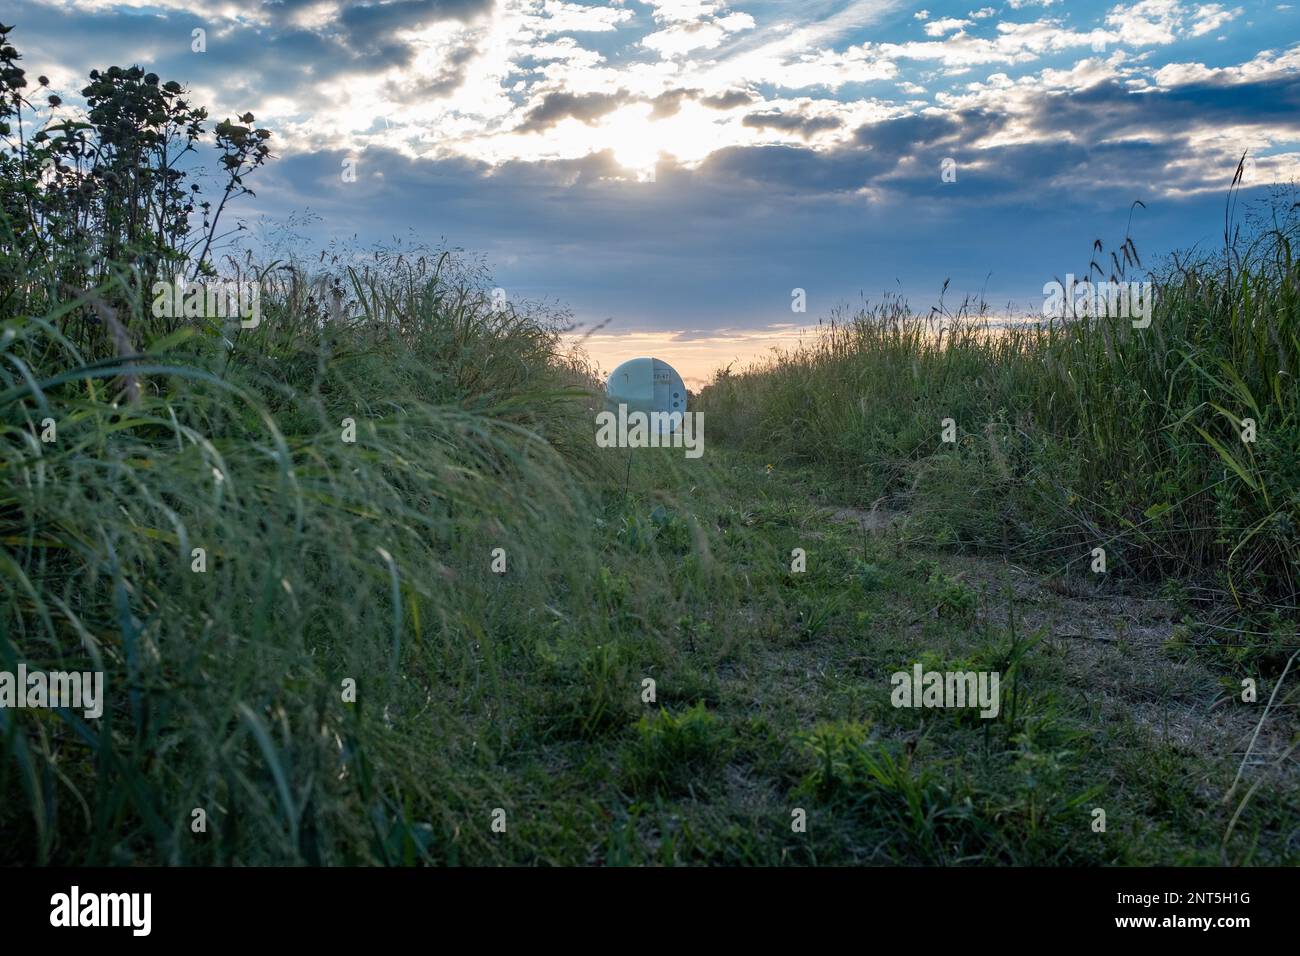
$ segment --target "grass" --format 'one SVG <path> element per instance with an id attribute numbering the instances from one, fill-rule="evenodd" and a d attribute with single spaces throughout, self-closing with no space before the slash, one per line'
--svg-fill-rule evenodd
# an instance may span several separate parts
<path id="1" fill-rule="evenodd" d="M 1171 710 L 1203 706 L 1215 676 L 1199 658 L 1178 672 L 1187 649 L 1154 649 L 1160 666 L 1094 680 L 1056 639 L 1031 644 L 1023 623 L 1054 591 L 1004 600 L 1011 570 L 985 560 L 974 567 L 996 580 L 976 582 L 957 556 L 917 545 L 905 525 L 877 534 L 827 517 L 832 470 L 762 466 L 762 457 L 716 446 L 697 462 L 669 449 L 636 451 L 630 493 L 623 495 L 625 453 L 591 445 L 584 373 L 552 336 L 498 317 L 498 331 L 457 330 L 462 292 L 447 290 L 350 323 L 293 324 L 294 302 L 230 344 L 198 334 L 174 345 L 133 406 L 105 376 L 51 383 L 75 361 L 40 321 L 10 320 L 9 356 L 22 357 L 39 389 L 11 374 L 5 407 L 4 656 L 49 668 L 103 667 L 111 703 L 98 727 L 66 712 L 5 711 L 2 818 L 7 862 L 240 864 L 999 863 L 1295 862 L 1295 775 L 1251 764 L 1248 781 L 1263 780 L 1225 842 L 1234 756 L 1135 721 L 1130 703 L 1105 701 L 1140 675 Z M 1001 667 L 1008 676 L 1000 719 L 890 707 L 888 674 L 920 659 L 929 667 Z M 40 402 L 60 426 L 55 444 L 31 438 Z M 1227 698 L 1217 707 L 1246 722 L 1258 712 Z M 506 548 L 507 572 L 491 572 L 491 547 Z M 807 572 L 790 573 L 792 548 L 806 549 Z M 191 549 L 207 548 L 207 572 L 192 571 Z M 1107 809 L 1107 832 L 1091 831 L 1093 807 Z M 342 441 L 341 419 L 356 419 L 356 443 Z M 806 812 L 807 832 L 792 831 L 793 810 Z M 194 810 L 205 810 L 207 831 L 193 832 Z"/>
<path id="2" fill-rule="evenodd" d="M 1300 361 L 1300 270 L 1291 251 L 1298 232 L 1293 206 L 1282 205 L 1270 226 L 1233 239 L 1226 252 L 1196 260 L 1175 259 L 1157 278 L 1156 313 L 1147 329 L 1116 317 L 1042 324 L 997 325 L 982 303 L 917 315 L 898 299 L 834 318 L 811 343 L 739 373 L 722 372 L 701 398 L 715 434 L 789 465 L 817 465 L 844 502 L 864 507 L 879 503 L 908 513 L 917 539 L 976 552 L 1010 554 L 1037 567 L 1069 572 L 1090 568 L 1094 547 L 1105 549 L 1108 571 L 1156 582 L 1188 580 L 1224 599 L 1241 627 L 1277 645 L 1266 666 L 1278 672 L 1295 637 L 1300 506 L 1300 394 L 1295 378 Z M 1099 259 L 1120 280 L 1139 261 L 1129 239 L 1108 262 L 1098 242 L 1088 275 L 1101 278 Z M 944 442 L 944 423 L 951 423 L 953 441 Z"/>

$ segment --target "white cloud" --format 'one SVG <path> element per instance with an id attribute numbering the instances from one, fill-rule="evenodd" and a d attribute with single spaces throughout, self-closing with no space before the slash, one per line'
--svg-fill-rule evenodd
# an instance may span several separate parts
<path id="1" fill-rule="evenodd" d="M 1105 22 L 1117 32 L 1119 41 L 1132 45 L 1160 45 L 1172 43 L 1179 36 L 1200 36 L 1218 29 L 1241 14 L 1243 7 L 1228 9 L 1217 3 L 1206 4 L 1190 7 L 1177 0 L 1141 0 L 1130 6 L 1117 5 L 1108 12 Z"/>
<path id="2" fill-rule="evenodd" d="M 653 14 L 656 20 L 671 22 L 694 22 L 714 16 L 726 5 L 718 0 L 642 0 L 647 4 L 655 8 Z"/>
<path id="3" fill-rule="evenodd" d="M 1166 88 L 1190 83 L 1211 81 L 1233 83 L 1263 80 L 1300 70 L 1300 44 L 1285 52 L 1263 51 L 1249 61 L 1235 66 L 1220 68 L 1210 68 L 1202 63 L 1170 63 L 1155 72 L 1154 81 L 1157 86 Z"/>
<path id="4" fill-rule="evenodd" d="M 879 53 L 889 59 L 934 60 L 950 70 L 995 63 L 1029 63 L 1045 54 L 1061 52 L 1073 48 L 1092 47 L 1096 32 L 1081 33 L 1062 27 L 1059 21 L 1049 19 L 1025 23 L 999 22 L 995 38 L 976 37 L 962 33 L 938 40 L 879 45 Z"/>
<path id="5" fill-rule="evenodd" d="M 573 32 L 606 32 L 617 29 L 619 25 L 633 18 L 634 13 L 626 8 L 603 6 L 587 6 L 555 0 L 546 0 L 543 9 L 545 16 L 536 17 L 533 25 L 542 35 Z"/>
<path id="6" fill-rule="evenodd" d="M 924 31 L 928 36 L 938 37 L 950 32 L 957 31 L 971 25 L 972 20 L 953 18 L 945 18 L 929 22 L 924 26 Z"/>
<path id="7" fill-rule="evenodd" d="M 1123 53 L 1117 53 L 1105 59 L 1093 58 L 1081 60 L 1068 69 L 1048 69 L 1014 79 L 1003 73 L 992 74 L 984 80 L 966 84 L 964 94 L 939 93 L 935 98 L 943 107 L 953 110 L 981 109 L 1014 116 L 1031 113 L 1041 105 L 1044 93 L 1075 92 L 1093 87 L 1099 83 L 1122 78 L 1125 74 L 1122 69 L 1125 58 Z M 1011 127 L 1013 139 L 1017 125 L 1013 122 Z"/>
<path id="8" fill-rule="evenodd" d="M 1216 30 L 1242 13 L 1243 9 L 1239 7 L 1226 11 L 1220 4 L 1206 4 L 1198 7 L 1193 15 L 1193 21 L 1191 32 L 1193 36 L 1200 36 Z"/>
<path id="9" fill-rule="evenodd" d="M 1148 45 L 1173 43 L 1177 29 L 1181 22 L 1184 11 L 1178 0 L 1141 0 L 1130 7 L 1116 6 L 1106 15 L 1106 23 L 1117 31 L 1119 40 L 1130 45 Z"/>
<path id="10" fill-rule="evenodd" d="M 692 0 L 656 0 L 657 6 L 655 16 L 657 20 L 669 22 L 667 27 L 643 38 L 640 45 L 657 52 L 664 58 L 680 57 L 697 50 L 716 49 L 729 34 L 753 29 L 756 24 L 752 16 L 745 13 L 728 13 L 722 16 L 715 15 L 721 10 L 721 4 L 697 3 Z"/>

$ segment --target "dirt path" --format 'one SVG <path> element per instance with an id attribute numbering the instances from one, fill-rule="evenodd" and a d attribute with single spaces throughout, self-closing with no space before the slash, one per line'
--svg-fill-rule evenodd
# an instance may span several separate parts
<path id="1" fill-rule="evenodd" d="M 1106 591 L 1087 580 L 1062 581 L 994 558 L 948 555 L 937 559 L 946 572 L 982 595 L 975 614 L 977 626 L 1005 626 L 1013 619 L 1022 633 L 1043 634 L 1043 647 L 1061 661 L 1066 685 L 1087 700 L 1100 723 L 1116 725 L 1132 720 L 1153 743 L 1190 752 L 1204 760 L 1209 771 L 1197 783 L 1204 799 L 1216 801 L 1240 799 L 1248 785 L 1262 777 L 1286 777 L 1294 786 L 1300 767 L 1295 760 L 1297 725 L 1293 712 L 1300 672 L 1292 666 L 1271 709 L 1267 706 L 1278 681 L 1257 678 L 1255 704 L 1242 703 L 1243 683 L 1186 649 L 1186 628 L 1180 625 L 1178 610 L 1169 602 L 1149 595 Z M 877 539 L 887 537 L 905 522 L 906 514 L 878 509 L 868 511 L 847 507 L 822 507 L 827 517 Z"/>

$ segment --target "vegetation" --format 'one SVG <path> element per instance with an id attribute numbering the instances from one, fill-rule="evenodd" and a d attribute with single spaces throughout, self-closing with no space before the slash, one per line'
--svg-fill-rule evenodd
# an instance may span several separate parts
<path id="1" fill-rule="evenodd" d="M 1174 260 L 1155 280 L 1155 309 L 1149 326 L 1113 315 L 1061 322 L 996 324 L 982 302 L 918 316 L 897 300 L 835 318 L 811 344 L 739 374 L 722 373 L 703 397 L 715 432 L 786 464 L 823 463 L 843 501 L 908 511 L 916 537 L 975 551 L 1005 553 L 1063 573 L 1089 569 L 1094 548 L 1105 548 L 1108 572 L 1161 582 L 1172 578 L 1197 582 L 1203 607 L 1218 601 L 1241 628 L 1209 635 L 1235 661 L 1246 644 L 1266 655 L 1264 666 L 1277 670 L 1297 641 L 1300 504 L 1300 266 L 1292 252 L 1300 227 L 1295 208 L 1276 201 L 1277 217 L 1245 237 L 1235 232 L 1217 256 Z M 1130 237 L 1109 258 L 1109 279 L 1121 281 L 1140 262 Z M 1106 280 L 1102 243 L 1096 242 L 1086 276 Z M 951 419 L 956 441 L 944 443 L 942 422 Z"/>
<path id="2" fill-rule="evenodd" d="M 1148 331 L 1166 337 L 1160 358 L 1134 334 L 1105 343 L 1100 329 L 930 338 L 901 311 L 831 327 L 821 344 L 756 371 L 720 378 L 701 399 L 716 443 L 697 461 L 669 449 L 601 450 L 592 442 L 596 381 L 582 354 L 564 347 L 564 315 L 491 300 L 489 277 L 461 256 L 412 249 L 257 265 L 219 252 L 218 214 L 270 151 L 250 116 L 208 131 L 179 88 L 133 69 L 107 69 L 85 95 L 113 113 L 33 126 L 8 28 L 1 30 L 0 201 L 0 669 L 102 670 L 108 699 L 98 721 L 71 710 L 0 708 L 0 861 L 79 864 L 900 863 L 1296 863 L 1300 856 L 1292 678 L 1251 737 L 1280 675 L 1293 549 L 1278 515 L 1295 516 L 1294 482 L 1278 450 L 1295 437 L 1294 392 L 1273 382 L 1299 352 L 1290 255 L 1234 264 L 1232 285 L 1195 271 Z M 889 675 L 920 661 L 928 668 L 999 669 L 1004 693 L 998 718 L 891 706 Z M 177 274 L 258 283 L 261 322 L 154 315 L 149 290 Z M 1042 577 L 969 552 L 1059 553 L 1101 540 L 1118 553 L 1100 590 L 1087 573 Z M 178 175 L 212 132 L 224 174 L 211 215 Z M 1240 596 L 1232 630 L 1199 596 L 1217 572 Z M 1252 449 L 1230 444 L 1229 421 L 1250 395 L 1262 437 Z M 896 523 L 845 506 L 882 498 L 908 508 Z M 955 449 L 937 445 L 937 418 L 952 416 L 964 436 Z M 1241 675 L 1261 679 L 1260 703 L 1241 702 Z M 1156 575 L 1181 583 L 1155 601 L 1144 580 Z M 762 439 L 753 421 L 800 423 Z M 791 572 L 792 549 L 807 550 L 807 572 Z M 42 173 L 46 154 L 68 168 Z M 891 374 L 889 402 L 874 376 Z"/>

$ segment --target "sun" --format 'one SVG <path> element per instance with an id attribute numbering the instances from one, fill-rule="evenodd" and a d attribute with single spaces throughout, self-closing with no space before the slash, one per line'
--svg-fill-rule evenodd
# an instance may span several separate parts
<path id="1" fill-rule="evenodd" d="M 652 109 L 648 104 L 631 104 L 617 110 L 608 116 L 602 126 L 602 131 L 616 161 L 625 169 L 634 174 L 639 181 L 653 181 L 656 167 L 663 152 L 664 132 L 663 125 L 652 120 L 650 116 Z"/>

